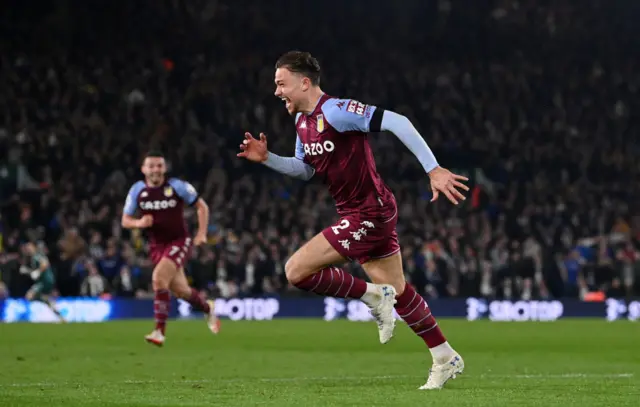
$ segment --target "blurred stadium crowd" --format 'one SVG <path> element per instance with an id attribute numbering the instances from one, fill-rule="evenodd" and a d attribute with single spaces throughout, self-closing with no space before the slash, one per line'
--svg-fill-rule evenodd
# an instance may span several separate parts
<path id="1" fill-rule="evenodd" d="M 18 274 L 20 241 L 37 240 L 54 265 L 60 294 L 145 296 L 149 288 L 151 266 L 146 257 L 145 236 L 120 229 L 119 222 L 127 188 L 138 179 L 141 155 L 150 147 L 160 147 L 168 154 L 172 175 L 190 180 L 212 208 L 209 246 L 195 252 L 187 271 L 197 288 L 222 296 L 280 293 L 301 294 L 287 285 L 282 271 L 287 258 L 300 244 L 335 220 L 334 203 L 319 183 L 304 184 L 235 158 L 244 131 L 267 132 L 272 151 L 291 155 L 295 140 L 293 121 L 273 94 L 273 65 L 278 56 L 289 49 L 309 50 L 323 65 L 323 88 L 332 95 L 354 98 L 408 115 L 446 167 L 470 176 L 473 189 L 469 200 L 458 209 L 444 202 L 430 204 L 428 179 L 408 150 L 390 134 L 370 135 L 379 169 L 397 196 L 400 211 L 399 228 L 407 278 L 428 298 L 462 296 L 509 298 L 589 297 L 593 292 L 622 297 L 640 293 L 638 190 L 640 180 L 638 98 L 640 74 L 635 2 L 572 1 L 466 1 L 448 0 L 391 2 L 326 0 L 321 2 L 180 0 L 126 2 L 66 0 L 36 10 L 13 0 L 0 15 L 0 175 L 1 231 L 0 266 L 5 287 L 12 296 L 21 296 L 29 285 L 28 277 Z"/>

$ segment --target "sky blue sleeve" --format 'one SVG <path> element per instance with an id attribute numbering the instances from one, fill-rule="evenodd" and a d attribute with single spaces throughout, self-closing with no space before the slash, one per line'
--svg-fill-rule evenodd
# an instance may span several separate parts
<path id="1" fill-rule="evenodd" d="M 132 216 L 135 214 L 137 207 L 137 200 L 140 193 L 144 188 L 145 184 L 141 181 L 134 183 L 128 192 L 123 211 L 127 215 Z"/>
<path id="2" fill-rule="evenodd" d="M 193 205 L 197 200 L 199 196 L 197 192 L 193 186 L 189 183 L 185 181 L 175 178 L 169 179 L 169 183 L 176 192 L 176 193 L 183 201 L 189 205 Z"/>
<path id="3" fill-rule="evenodd" d="M 311 179 L 315 173 L 315 171 L 313 167 L 296 157 L 282 157 L 269 152 L 267 160 L 264 163 L 264 165 L 274 170 L 286 175 L 305 180 Z"/>
<path id="4" fill-rule="evenodd" d="M 269 152 L 267 159 L 264 163 L 264 165 L 274 170 L 286 175 L 305 180 L 311 179 L 315 173 L 314 168 L 304 162 L 305 157 L 304 146 L 298 135 L 296 141 L 294 157 L 282 157 Z M 300 116 L 299 112 L 296 117 L 296 124 Z"/>
<path id="5" fill-rule="evenodd" d="M 296 140 L 295 153 L 295 158 L 296 158 L 303 161 L 305 157 L 304 147 L 299 137 L 298 136 Z"/>
<path id="6" fill-rule="evenodd" d="M 321 109 L 327 122 L 339 132 L 357 131 L 362 132 L 369 132 L 370 122 L 376 107 L 371 105 L 366 105 L 356 100 L 342 99 L 330 99 L 325 102 Z"/>
<path id="7" fill-rule="evenodd" d="M 381 127 L 382 131 L 390 131 L 415 155 L 427 173 L 439 166 L 435 156 L 423 138 L 408 118 L 392 111 L 385 110 L 382 118 Z"/>

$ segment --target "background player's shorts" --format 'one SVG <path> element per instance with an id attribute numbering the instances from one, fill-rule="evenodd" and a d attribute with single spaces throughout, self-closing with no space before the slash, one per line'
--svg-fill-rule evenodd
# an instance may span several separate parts
<path id="1" fill-rule="evenodd" d="M 343 217 L 333 225 L 323 230 L 323 234 L 332 246 L 344 257 L 350 260 L 355 260 L 362 264 L 370 260 L 388 257 L 396 253 L 400 250 L 396 229 L 397 217 L 397 211 L 394 216 L 386 219 L 360 214 L 348 215 Z"/>
<path id="2" fill-rule="evenodd" d="M 178 239 L 168 243 L 155 243 L 150 246 L 150 256 L 154 265 L 157 265 L 163 258 L 167 258 L 176 264 L 178 268 L 182 268 L 189 259 L 191 254 L 192 240 L 189 236 L 182 239 Z"/>

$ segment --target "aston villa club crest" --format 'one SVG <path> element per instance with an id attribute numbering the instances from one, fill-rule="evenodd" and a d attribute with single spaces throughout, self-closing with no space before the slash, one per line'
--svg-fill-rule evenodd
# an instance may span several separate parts
<path id="1" fill-rule="evenodd" d="M 322 132 L 324 131 L 324 119 L 322 114 L 319 114 L 317 117 L 317 132 L 321 133 Z"/>
<path id="2" fill-rule="evenodd" d="M 173 195 L 173 191 L 172 187 L 166 187 L 164 190 L 164 194 L 167 198 L 172 196 Z"/>

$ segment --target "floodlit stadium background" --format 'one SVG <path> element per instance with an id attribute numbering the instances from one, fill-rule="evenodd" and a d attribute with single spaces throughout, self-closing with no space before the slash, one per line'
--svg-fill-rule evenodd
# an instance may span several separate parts
<path id="1" fill-rule="evenodd" d="M 640 3 L 628 1 L 508 0 L 307 0 L 59 0 L 47 2 L 7 0 L 0 4 L 0 321 L 0 403 L 2 407 L 289 406 L 464 406 L 637 406 L 640 395 L 640 332 L 639 175 Z M 309 50 L 323 65 L 322 88 L 332 95 L 356 99 L 408 115 L 444 166 L 470 177 L 471 197 L 458 209 L 443 201 L 431 205 L 428 179 L 412 154 L 391 134 L 370 135 L 379 170 L 396 195 L 399 206 L 398 228 L 407 280 L 426 298 L 446 337 L 465 359 L 467 371 L 440 392 L 418 392 L 431 367 L 426 347 L 400 322 L 392 342 L 381 347 L 372 321 L 363 303 L 307 295 L 287 284 L 283 271 L 286 260 L 305 240 L 335 220 L 334 206 L 325 188 L 316 182 L 305 184 L 236 158 L 237 147 L 245 131 L 268 133 L 270 149 L 285 156 L 294 153 L 295 129 L 280 100 L 273 96 L 274 63 L 279 55 L 291 49 Z M 154 145 L 168 155 L 172 174 L 192 182 L 212 209 L 208 246 L 196 251 L 186 270 L 193 285 L 216 301 L 216 312 L 223 320 L 221 335 L 211 336 L 202 319 L 186 302 L 173 300 L 166 345 L 161 351 L 142 342 L 152 324 L 153 306 L 146 236 L 120 229 L 120 214 L 129 186 L 138 179 L 141 156 Z M 56 306 L 72 324 L 12 323 L 57 321 L 46 305 L 22 299 L 32 281 L 20 272 L 19 243 L 35 239 L 50 258 L 57 278 Z M 350 264 L 349 271 L 362 277 L 362 269 Z"/>
<path id="2" fill-rule="evenodd" d="M 139 176 L 140 155 L 152 146 L 161 146 L 170 158 L 172 174 L 192 181 L 212 208 L 209 246 L 196 252 L 187 270 L 197 288 L 217 297 L 301 294 L 287 285 L 282 269 L 286 259 L 303 241 L 335 219 L 333 204 L 324 187 L 316 183 L 305 185 L 234 157 L 244 130 L 267 133 L 274 152 L 291 154 L 296 133 L 279 100 L 273 96 L 273 61 L 291 47 L 311 51 L 323 63 L 323 87 L 330 94 L 353 98 L 403 113 L 415 123 L 443 165 L 471 176 L 471 198 L 458 210 L 444 202 L 429 206 L 428 181 L 410 152 L 390 134 L 372 135 L 379 169 L 394 191 L 400 205 L 399 230 L 407 277 L 427 299 L 474 298 L 529 300 L 631 298 L 639 292 L 638 219 L 637 111 L 638 65 L 633 4 L 606 7 L 605 2 L 588 1 L 589 7 L 559 1 L 543 7 L 532 1 L 457 2 L 444 1 L 406 2 L 401 8 L 387 2 L 270 2 L 178 1 L 121 3 L 68 1 L 32 8 L 18 1 L 8 2 L 2 15 L 0 118 L 0 181 L 3 296 L 21 297 L 31 282 L 17 273 L 19 241 L 38 238 L 53 263 L 61 296 L 149 297 L 150 272 L 144 237 L 121 230 L 118 224 L 126 190 Z M 361 276 L 361 269 L 352 265 L 350 271 Z"/>

